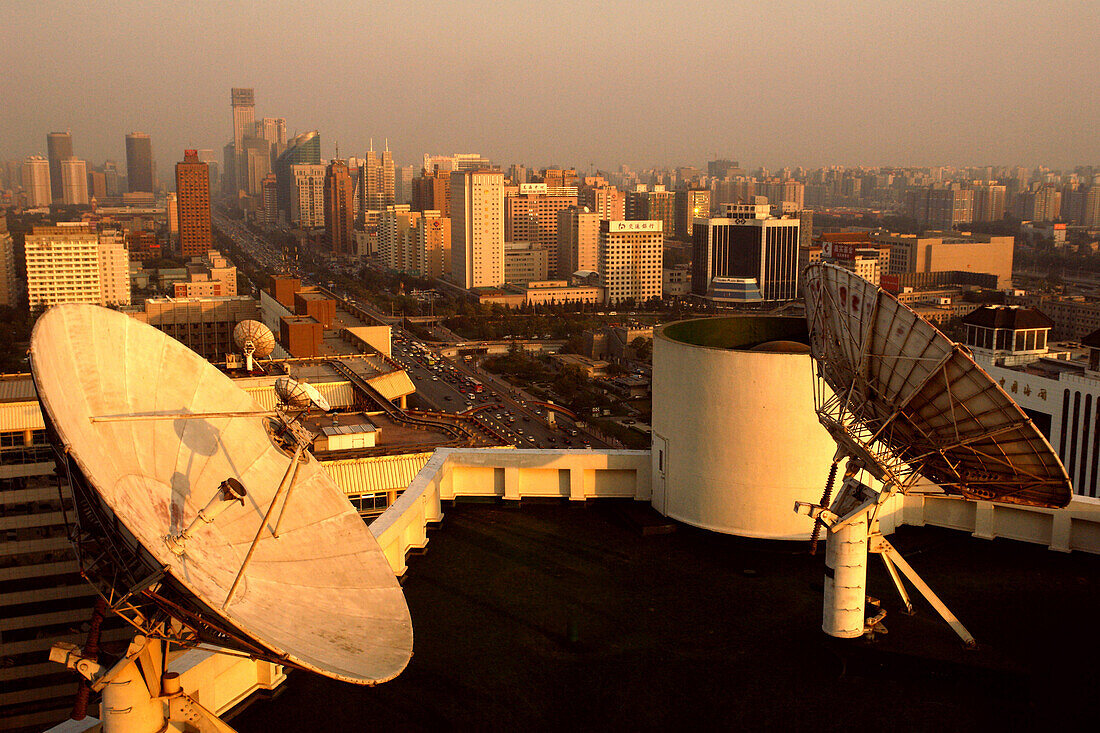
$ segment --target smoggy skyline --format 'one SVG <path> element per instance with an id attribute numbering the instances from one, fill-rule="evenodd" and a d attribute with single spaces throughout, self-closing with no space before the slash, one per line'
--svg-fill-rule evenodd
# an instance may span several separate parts
<path id="1" fill-rule="evenodd" d="M 247 4 L 199 3 L 180 6 L 125 2 L 77 7 L 58 2 L 16 3 L 5 6 L 5 102 L 0 108 L 0 158 L 44 154 L 48 131 L 71 129 L 75 155 L 97 164 L 108 158 L 125 163 L 124 134 L 135 129 L 151 135 L 160 178 L 167 180 L 186 147 L 220 149 L 231 137 L 229 90 L 234 86 L 255 88 L 257 116 L 286 117 L 288 133 L 319 129 L 325 157 L 363 154 L 371 137 L 379 150 L 387 137 L 398 164 L 418 164 L 423 153 L 480 152 L 496 162 L 587 167 L 699 165 L 714 157 L 729 157 L 754 166 L 1012 165 L 1064 167 L 1100 163 L 1100 89 L 1093 70 L 1100 55 L 1100 4 L 1079 2 L 1007 2 L 987 5 L 944 2 L 736 3 L 685 6 L 613 1 L 601 3 L 346 3 L 309 6 L 286 2 Z"/>

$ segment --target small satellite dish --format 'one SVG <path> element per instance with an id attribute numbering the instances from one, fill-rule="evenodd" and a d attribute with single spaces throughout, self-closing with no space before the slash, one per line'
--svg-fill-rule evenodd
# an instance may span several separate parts
<path id="1" fill-rule="evenodd" d="M 402 591 L 378 543 L 344 495 L 300 442 L 292 456 L 272 436 L 270 416 L 224 374 L 177 340 L 122 313 L 84 303 L 51 307 L 37 322 L 31 340 L 32 371 L 48 433 L 56 451 L 59 472 L 72 488 L 77 526 L 70 532 L 81 569 L 114 611 L 140 630 L 134 641 L 154 639 L 184 646 L 207 645 L 369 686 L 392 679 L 404 669 L 411 655 L 413 629 Z M 94 419 L 129 414 L 139 418 Z M 312 391 L 301 390 L 315 406 Z"/>
<path id="2" fill-rule="evenodd" d="M 860 636 L 870 632 L 865 625 L 866 551 L 880 553 L 907 607 L 912 608 L 896 570 L 903 571 L 969 645 L 974 639 L 877 530 L 877 516 L 880 505 L 894 493 L 911 491 L 923 476 L 946 492 L 971 499 L 1045 507 L 1064 507 L 1072 496 L 1069 477 L 1052 447 L 1018 405 L 972 359 L 965 348 L 953 342 L 894 297 L 846 269 L 830 264 L 813 264 L 803 274 L 811 353 L 816 371 L 815 407 L 820 421 L 837 443 L 838 449 L 820 506 L 801 503 L 795 509 L 815 517 L 814 544 L 821 525 L 829 525 L 826 565 L 832 570 L 826 579 L 824 630 L 833 636 Z M 829 503 L 838 463 L 848 459 L 841 493 Z M 876 492 L 857 478 L 864 471 L 883 485 Z"/>
<path id="3" fill-rule="evenodd" d="M 236 325 L 233 332 L 234 342 L 245 356 L 247 371 L 252 372 L 253 368 L 253 357 L 262 359 L 271 355 L 275 346 L 275 339 L 270 329 L 263 323 L 253 320 L 243 320 Z"/>
<path id="4" fill-rule="evenodd" d="M 322 412 L 327 412 L 332 409 L 326 398 L 314 387 L 307 383 L 296 380 L 288 376 L 283 376 L 276 379 L 274 387 L 277 396 L 283 404 L 292 409 L 307 410 L 313 407 Z"/>

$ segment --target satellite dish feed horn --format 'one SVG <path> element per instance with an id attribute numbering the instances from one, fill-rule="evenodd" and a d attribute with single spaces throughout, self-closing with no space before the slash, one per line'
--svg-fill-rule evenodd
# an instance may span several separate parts
<path id="1" fill-rule="evenodd" d="M 868 553 L 879 553 L 908 611 L 913 608 L 898 571 L 905 575 L 969 647 L 975 645 L 974 638 L 880 532 L 877 519 L 881 505 L 895 493 L 907 493 L 921 481 L 930 482 L 944 492 L 969 499 L 1054 508 L 1068 505 L 1072 492 L 1068 475 L 1047 440 L 1022 410 L 972 359 L 968 352 L 889 294 L 844 268 L 822 262 L 805 268 L 803 281 L 810 346 L 816 380 L 814 394 L 816 415 L 839 446 L 827 485 L 831 487 L 836 462 L 848 459 L 840 493 L 830 503 L 828 487 L 820 505 L 798 502 L 794 509 L 827 527 L 825 602 L 822 629 L 831 636 L 849 638 L 873 633 L 883 614 L 866 621 L 866 566 Z M 883 485 L 878 492 L 856 479 L 864 472 Z"/>

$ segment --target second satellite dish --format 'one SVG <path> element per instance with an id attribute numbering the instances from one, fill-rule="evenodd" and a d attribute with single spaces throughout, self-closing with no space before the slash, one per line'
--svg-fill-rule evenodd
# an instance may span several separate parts
<path id="1" fill-rule="evenodd" d="M 274 387 L 277 396 L 283 404 L 292 409 L 308 410 L 312 407 L 322 412 L 328 412 L 331 408 L 326 398 L 314 387 L 307 383 L 299 381 L 287 376 L 283 376 L 276 379 Z"/>

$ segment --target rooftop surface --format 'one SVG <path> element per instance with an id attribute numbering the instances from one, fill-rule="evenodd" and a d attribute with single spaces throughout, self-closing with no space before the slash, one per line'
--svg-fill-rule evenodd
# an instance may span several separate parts
<path id="1" fill-rule="evenodd" d="M 404 586 L 414 625 L 414 657 L 400 678 L 374 688 L 357 687 L 294 671 L 276 700 L 260 700 L 231 720 L 239 731 L 377 729 L 387 730 L 499 729 L 522 730 L 670 728 L 820 730 L 885 727 L 890 730 L 1044 729 L 1094 716 L 1090 694 L 1100 637 L 1093 615 L 1100 606 L 1100 556 L 1058 554 L 1041 547 L 1002 540 L 986 541 L 948 530 L 904 527 L 890 539 L 976 636 L 981 648 L 968 652 L 922 599 L 915 599 L 917 614 L 905 617 L 882 564 L 872 557 L 868 592 L 885 602 L 889 633 L 873 643 L 830 639 L 820 632 L 824 553 L 809 557 L 804 544 L 762 544 L 681 526 L 673 534 L 644 537 L 621 522 L 622 503 L 604 500 L 583 506 L 524 502 L 520 507 L 463 503 L 448 507 L 441 528 L 431 532 L 426 554 L 411 558 Z"/>

